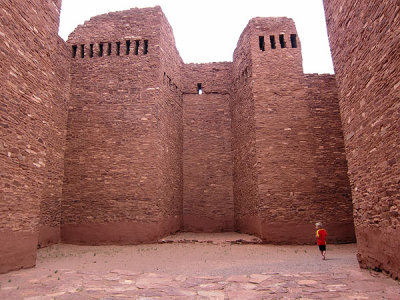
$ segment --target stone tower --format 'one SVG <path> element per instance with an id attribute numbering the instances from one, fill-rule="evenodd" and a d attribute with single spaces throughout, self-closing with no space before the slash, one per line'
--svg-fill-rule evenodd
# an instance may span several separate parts
<path id="1" fill-rule="evenodd" d="M 251 20 L 242 34 L 234 54 L 233 67 L 234 78 L 231 107 L 232 119 L 234 170 L 235 222 L 238 230 L 258 234 L 265 241 L 276 243 L 299 242 L 311 242 L 310 234 L 300 234 L 312 231 L 313 220 L 323 220 L 330 231 L 331 238 L 336 241 L 353 241 L 352 209 L 344 151 L 334 75 L 304 75 L 302 69 L 301 46 L 294 23 L 290 18 L 256 18 Z"/>
<path id="2" fill-rule="evenodd" d="M 161 8 L 137 9 L 97 16 L 76 29 L 69 37 L 68 42 L 71 52 L 71 94 L 69 105 L 67 144 L 65 158 L 64 198 L 62 208 L 62 240 L 76 243 L 131 243 L 152 241 L 181 227 L 182 209 L 182 103 L 180 71 L 182 62 L 175 47 L 172 31 L 161 10 Z"/>

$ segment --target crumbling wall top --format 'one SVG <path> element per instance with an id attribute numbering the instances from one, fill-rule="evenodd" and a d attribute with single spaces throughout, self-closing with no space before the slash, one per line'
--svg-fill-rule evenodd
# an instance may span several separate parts
<path id="1" fill-rule="evenodd" d="M 160 23 L 164 15 L 160 6 L 149 8 L 133 8 L 128 10 L 108 13 L 96 16 L 80 25 L 69 35 L 68 40 L 69 43 L 75 43 L 101 41 L 105 41 L 124 38 L 138 38 L 156 36 L 160 29 Z"/>

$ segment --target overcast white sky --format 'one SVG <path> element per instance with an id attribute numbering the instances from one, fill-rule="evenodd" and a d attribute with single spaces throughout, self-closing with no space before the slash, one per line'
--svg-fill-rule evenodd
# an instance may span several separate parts
<path id="1" fill-rule="evenodd" d="M 159 4 L 173 29 L 178 50 L 185 63 L 196 62 L 196 63 L 207 62 L 232 61 L 233 53 L 240 35 L 250 19 L 254 17 L 286 16 L 294 19 L 302 46 L 304 73 L 333 73 L 333 69 L 326 29 L 325 19 L 322 0 L 110 0 L 63 0 L 62 5 L 59 35 L 66 40 L 68 36 L 77 26 L 93 16 L 113 11 L 125 10 L 134 7 L 152 7 Z"/>

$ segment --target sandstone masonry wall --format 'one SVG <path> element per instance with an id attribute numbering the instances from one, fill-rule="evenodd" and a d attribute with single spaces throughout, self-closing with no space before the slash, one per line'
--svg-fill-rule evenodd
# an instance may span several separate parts
<path id="1" fill-rule="evenodd" d="M 234 201 L 235 230 L 260 236 L 260 220 L 258 216 L 259 209 L 258 188 L 258 175 L 256 169 L 257 163 L 255 142 L 256 144 L 255 131 L 255 111 L 252 84 L 252 59 L 249 45 L 251 36 L 250 28 L 248 25 L 241 35 L 233 56 L 233 65 L 232 72 L 233 76 L 232 93 L 232 99 L 230 103 L 232 130 L 233 181 Z"/>
<path id="2" fill-rule="evenodd" d="M 309 196 L 312 192 L 312 174 L 308 170 L 313 168 L 314 161 L 310 157 L 310 153 L 306 151 L 310 142 L 300 143 L 301 137 L 296 132 L 304 132 L 304 117 L 308 115 L 303 95 L 304 91 L 301 85 L 302 67 L 300 45 L 296 48 L 292 47 L 287 37 L 297 32 L 292 20 L 286 18 L 256 19 L 250 20 L 249 25 L 252 34 L 248 44 L 252 57 L 253 96 L 255 105 L 256 149 L 260 228 L 260 235 L 264 241 L 277 243 L 298 242 L 310 241 L 313 235 L 307 234 L 298 235 L 297 233 L 307 231 L 305 226 L 312 226 L 311 220 L 307 220 L 305 225 L 301 219 L 302 209 L 309 208 Z M 264 50 L 260 42 L 260 37 L 264 37 Z M 275 40 L 275 46 L 271 39 L 272 35 Z"/>
<path id="3" fill-rule="evenodd" d="M 209 64 L 185 64 L 182 72 L 183 88 L 183 108 L 184 112 L 183 121 L 183 178 L 184 182 L 183 195 L 183 227 L 184 231 L 205 232 L 234 231 L 234 217 L 231 143 L 231 118 L 229 106 L 230 100 L 231 73 L 232 63 L 211 63 Z"/>
<path id="4" fill-rule="evenodd" d="M 0 144 L 0 221 L 0 272 L 31 266 L 35 264 L 37 244 L 40 230 L 40 242 L 58 241 L 57 232 L 60 220 L 60 209 L 59 204 L 61 199 L 66 119 L 66 106 L 68 90 L 69 64 L 64 52 L 64 42 L 57 37 L 61 1 L 51 1 L 5 0 L 0 3 L 1 18 L 0 41 L 0 79 L 1 83 L 0 124 L 1 139 Z"/>
<path id="5" fill-rule="evenodd" d="M 43 199 L 40 205 L 40 221 L 38 246 L 42 247 L 60 242 L 61 207 L 62 197 L 62 189 L 64 174 L 64 157 L 66 141 L 67 106 L 69 97 L 70 87 L 70 55 L 69 50 L 66 44 L 59 36 L 53 42 L 52 48 L 54 52 L 51 56 L 55 76 L 53 85 L 58 88 L 53 88 L 50 102 L 46 107 L 48 110 L 48 127 L 49 133 L 46 139 L 47 149 L 47 160 L 45 172 L 46 181 L 43 187 Z"/>
<path id="6" fill-rule="evenodd" d="M 164 214 L 173 221 L 173 230 L 175 231 L 182 228 L 183 220 L 183 113 L 183 104 L 181 72 L 183 62 L 176 48 L 172 29 L 160 8 L 159 13 L 161 17 L 160 48 L 160 60 L 159 79 L 160 85 L 158 101 L 159 122 L 158 123 L 159 145 L 161 154 L 160 165 L 161 187 L 159 191 L 164 203 Z"/>
<path id="7" fill-rule="evenodd" d="M 347 163 L 345 156 L 342 126 L 341 125 L 336 81 L 334 75 L 328 75 L 306 74 L 304 80 L 304 89 L 306 92 L 305 98 L 309 113 L 309 119 L 306 121 L 310 124 L 308 128 L 310 132 L 310 154 L 315 162 L 314 167 L 315 177 L 313 177 L 314 182 L 312 202 L 307 209 L 309 216 L 305 216 L 304 211 L 301 215 L 304 219 L 315 220 L 321 220 L 329 231 L 329 242 L 334 241 L 340 243 L 344 243 L 355 242 L 354 224 L 352 215 L 353 207 L 351 199 L 351 191 L 347 171 Z"/>
<path id="8" fill-rule="evenodd" d="M 257 218 L 248 218 L 252 228 L 259 226 L 260 234 L 265 242 L 282 243 L 313 243 L 314 221 L 322 220 L 330 234 L 330 242 L 354 242 L 354 231 L 351 214 L 352 209 L 343 144 L 343 139 L 337 102 L 336 86 L 333 78 L 325 76 L 304 76 L 302 71 L 300 44 L 293 21 L 285 18 L 257 18 L 250 21 L 247 29 L 250 34 L 246 46 L 251 52 L 251 94 L 253 99 L 249 101 L 254 107 L 254 119 L 250 118 L 249 128 L 254 121 L 255 134 L 254 150 L 256 162 L 253 166 L 255 170 L 257 183 L 257 196 L 253 196 Z"/>
<path id="9" fill-rule="evenodd" d="M 399 232 L 400 222 L 399 210 L 400 204 L 400 166 L 400 100 L 399 96 L 400 86 L 399 78 L 400 54 L 400 6 L 398 1 L 386 1 L 382 2 L 347 0 L 324 1 L 330 42 L 339 90 L 341 115 L 354 205 L 354 218 L 358 247 L 358 259 L 362 267 L 388 271 L 394 278 L 400 278 L 400 257 L 397 252 L 400 247 L 400 236 Z"/>
<path id="10" fill-rule="evenodd" d="M 324 75 L 304 75 L 302 71 L 300 44 L 293 21 L 286 18 L 256 18 L 251 20 L 239 39 L 232 63 L 184 64 L 176 48 L 172 30 L 160 8 L 135 9 L 97 16 L 77 27 L 66 44 L 57 36 L 60 1 L 1 1 L 0 58 L 2 62 L 0 76 L 2 97 L 0 115 L 1 140 L 0 145 L 1 188 L 0 201 L 0 272 L 34 265 L 37 245 L 44 246 L 62 240 L 66 242 L 92 244 L 149 242 L 176 231 L 239 231 L 258 235 L 267 243 L 314 243 L 314 222 L 321 219 L 329 232 L 329 242 L 353 242 L 354 238 L 352 208 L 334 76 Z M 359 195 L 356 209 L 361 249 L 360 261 L 366 265 L 371 262 L 385 269 L 394 260 L 391 250 L 377 258 L 378 246 L 368 247 L 370 239 L 377 237 L 383 243 L 397 243 L 397 237 L 388 242 L 388 237 L 397 226 L 396 185 L 398 151 L 398 112 L 394 64 L 397 60 L 396 41 L 398 26 L 390 27 L 381 16 L 390 16 L 391 23 L 398 24 L 396 16 L 385 5 L 376 13 L 379 39 L 383 27 L 393 30 L 388 50 L 378 48 L 384 55 L 379 65 L 371 55 L 371 66 L 385 70 L 385 78 L 392 86 L 383 85 L 378 77 L 370 77 L 356 55 L 352 61 L 362 72 L 351 73 L 342 61 L 352 51 L 340 44 L 349 53 L 335 53 L 339 68 L 342 97 L 342 114 L 347 123 L 345 133 L 347 153 L 352 162 L 353 194 Z M 365 82 L 365 88 L 380 101 L 366 102 L 367 96 L 347 79 L 348 74 Z M 371 206 L 379 195 L 379 206 Z M 376 164 L 368 165 L 373 154 Z M 376 178 L 370 171 L 377 171 L 380 177 Z M 363 30 L 357 38 L 366 34 Z"/>
<path id="11" fill-rule="evenodd" d="M 165 168 L 171 163 L 166 153 L 168 145 L 172 145 L 171 159 L 178 160 L 179 150 L 180 128 L 181 110 L 178 99 L 172 99 L 174 95 L 170 95 L 169 99 L 160 99 L 160 89 L 163 83 L 160 53 L 160 41 L 162 13 L 160 7 L 152 9 L 137 9 L 97 16 L 76 29 L 69 37 L 72 58 L 71 75 L 71 101 L 69 110 L 63 207 L 62 232 L 62 239 L 69 242 L 98 244 L 105 243 L 131 243 L 151 241 L 179 228 L 179 206 L 176 202 L 180 200 L 181 183 L 179 174 L 172 174 L 171 186 L 165 185 Z M 172 134 L 160 133 L 167 123 Z M 177 116 L 165 117 L 168 109 Z M 177 167 L 169 171 L 179 172 L 181 168 Z"/>

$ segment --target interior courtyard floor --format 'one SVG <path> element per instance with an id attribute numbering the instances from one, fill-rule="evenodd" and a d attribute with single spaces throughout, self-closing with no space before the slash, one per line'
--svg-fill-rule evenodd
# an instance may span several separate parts
<path id="1" fill-rule="evenodd" d="M 234 233 L 209 234 L 179 233 L 179 234 L 161 239 L 158 243 L 152 244 L 117 246 L 113 245 L 95 246 L 86 246 L 59 244 L 38 250 L 36 267 L 12 272 L 0 275 L 0 299 L 193 299 L 396 299 L 400 299 L 400 283 L 381 273 L 360 269 L 356 260 L 357 244 L 328 245 L 327 260 L 322 260 L 317 246 L 303 245 L 263 245 L 256 237 Z"/>

